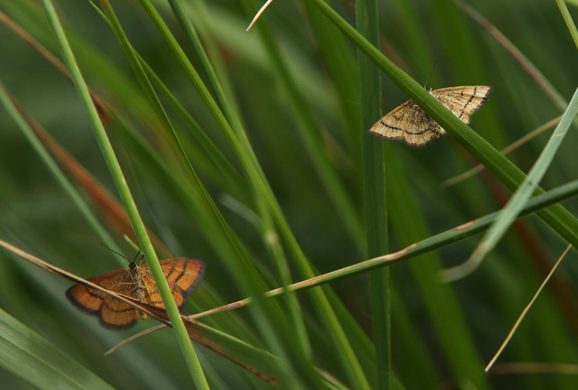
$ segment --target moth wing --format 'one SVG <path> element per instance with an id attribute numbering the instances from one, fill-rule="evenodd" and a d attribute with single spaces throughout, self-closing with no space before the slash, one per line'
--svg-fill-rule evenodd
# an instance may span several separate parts
<path id="1" fill-rule="evenodd" d="M 201 282 L 206 266 L 205 262 L 196 259 L 188 258 L 179 258 L 159 261 L 166 278 L 173 297 L 179 309 L 184 307 L 187 298 Z M 149 269 L 148 265 L 143 265 L 143 278 L 144 284 L 150 287 L 144 294 L 149 296 L 150 304 L 164 308 L 163 302 Z"/>
<path id="2" fill-rule="evenodd" d="M 432 91 L 432 95 L 443 104 L 456 116 L 466 124 L 470 124 L 471 122 L 470 115 L 472 114 L 484 106 L 493 87 L 486 85 L 481 85 L 479 86 L 465 86 L 445 88 L 439 89 Z"/>
<path id="3" fill-rule="evenodd" d="M 128 329 L 135 325 L 140 316 L 139 312 L 131 306 L 119 300 L 97 290 L 78 284 L 68 289 L 65 294 L 70 303 L 81 311 L 89 315 L 98 317 L 100 325 L 106 328 L 116 330 Z M 133 283 L 127 270 L 121 269 L 88 279 L 87 280 L 104 288 L 115 292 L 130 296 L 134 296 Z"/>
<path id="4" fill-rule="evenodd" d="M 437 137 L 445 131 L 412 100 L 409 100 L 386 115 L 369 129 L 369 132 L 380 137 L 392 140 L 404 139 L 408 144 L 417 146 L 425 144 L 433 138 Z"/>
<path id="5" fill-rule="evenodd" d="M 405 131 L 404 124 L 406 120 L 407 112 L 413 102 L 411 101 L 406 102 L 393 110 L 373 125 L 368 131 L 370 133 L 377 136 L 391 140 L 396 140 L 403 139 Z"/>

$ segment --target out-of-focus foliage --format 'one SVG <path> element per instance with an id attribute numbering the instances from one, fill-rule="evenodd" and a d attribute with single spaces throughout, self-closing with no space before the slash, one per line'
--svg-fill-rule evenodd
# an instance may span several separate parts
<path id="1" fill-rule="evenodd" d="M 238 118 L 298 244 L 317 273 L 324 273 L 365 260 L 362 139 L 369 136 L 362 126 L 356 49 L 309 0 L 294 2 L 275 0 L 252 30 L 245 32 L 258 6 L 251 1 L 190 1 L 183 2 L 219 76 L 228 75 L 231 90 L 222 78 L 226 98 L 239 113 Z M 478 243 L 478 236 L 391 267 L 393 368 L 400 383 L 407 388 L 468 387 L 467 379 L 460 376 L 458 349 L 440 328 L 456 326 L 456 340 L 472 340 L 464 354 L 479 359 L 470 369 L 479 371 L 489 361 L 567 243 L 534 215 L 517 222 L 475 273 L 440 290 L 436 263 L 450 267 L 465 261 Z M 145 223 L 167 250 L 166 255 L 194 257 L 207 261 L 205 283 L 191 296 L 187 314 L 246 298 L 242 277 L 223 256 L 218 239 L 208 239 L 210 220 L 194 212 L 192 187 L 108 24 L 88 1 L 54 0 L 87 84 L 113 109 L 105 125 Z M 485 84 L 494 86 L 488 105 L 473 116 L 472 128 L 499 150 L 563 112 L 499 41 L 454 2 L 443 0 L 425 2 L 396 0 L 378 3 L 382 52 L 427 88 Z M 112 3 L 131 44 L 174 95 L 216 147 L 208 150 L 186 121 L 155 86 L 195 171 L 270 290 L 285 283 L 278 260 L 287 257 L 293 283 L 306 277 L 286 236 L 279 233 L 236 153 L 171 50 L 137 1 Z M 133 333 L 102 330 L 95 319 L 77 312 L 63 296 L 70 284 L 4 251 L 0 253 L 0 308 L 115 388 L 176 389 L 193 386 L 174 335 L 167 329 L 145 336 L 106 357 L 103 353 Z M 106 249 L 5 110 L 0 108 L 0 238 L 77 275 L 90 277 L 127 265 Z M 439 184 L 478 163 L 447 135 L 419 149 L 398 142 L 384 147 L 390 252 L 501 208 L 512 194 L 487 172 L 445 189 Z M 0 23 L 0 79 L 31 117 L 116 198 L 117 193 L 82 103 L 70 81 L 5 23 Z M 554 1 L 469 1 L 469 5 L 500 31 L 542 74 L 564 99 L 569 100 L 578 82 L 578 53 Z M 577 253 L 571 250 L 547 289 L 538 300 L 498 362 L 578 363 Z M 371 387 L 375 385 L 368 275 L 363 274 L 336 281 L 323 288 Z M 311 345 L 314 363 L 351 389 L 356 387 L 327 325 L 333 323 L 311 292 L 298 292 L 299 308 Z M 274 354 L 277 328 L 267 334 L 259 326 L 257 314 L 244 308 L 201 320 L 206 324 Z M 212 389 L 272 388 L 269 384 L 215 353 L 194 344 Z M 41 7 L 34 0 L 0 0 L 0 10 L 57 57 L 61 57 Z M 487 383 L 496 388 L 575 389 L 578 377 L 536 370 L 490 375 Z M 547 190 L 577 179 L 577 130 L 571 128 L 540 186 Z M 166 1 L 153 3 L 205 81 L 209 81 Z M 507 157 L 525 172 L 531 168 L 549 137 L 541 134 Z M 135 253 L 73 175 L 66 171 L 122 251 L 130 258 Z M 408 99 L 387 77 L 382 79 L 382 105 L 384 114 Z M 31 386 L 0 364 L 0 382 L 6 388 L 27 388 Z M 310 388 L 320 387 L 294 359 L 295 354 L 284 357 Z M 331 6 L 353 25 L 354 3 L 332 2 Z M 276 298 L 285 315 L 277 321 L 293 321 L 292 301 Z M 576 216 L 578 203 L 570 199 L 562 204 Z M 263 33 L 279 51 L 284 73 Z M 137 332 L 155 324 L 149 319 L 137 325 Z M 432 291 L 442 292 L 449 302 L 441 303 Z M 230 164 L 224 172 L 215 160 Z M 290 340 L 277 340 L 282 350 Z M 270 27 L 264 34 L 259 24 Z"/>

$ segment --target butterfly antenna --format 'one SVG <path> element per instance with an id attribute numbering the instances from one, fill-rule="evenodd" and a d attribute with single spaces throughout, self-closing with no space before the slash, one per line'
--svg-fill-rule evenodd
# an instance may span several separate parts
<path id="1" fill-rule="evenodd" d="M 127 257 L 111 248 L 102 243 L 101 243 L 102 245 L 111 251 L 125 259 L 130 262 L 131 262 L 131 260 L 127 258 Z M 140 251 L 139 252 L 140 254 Z"/>

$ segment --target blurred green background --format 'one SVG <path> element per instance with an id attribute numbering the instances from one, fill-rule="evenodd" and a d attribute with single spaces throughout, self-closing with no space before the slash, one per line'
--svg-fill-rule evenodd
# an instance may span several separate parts
<path id="1" fill-rule="evenodd" d="M 226 96 L 237 105 L 247 137 L 296 240 L 315 269 L 321 274 L 365 260 L 363 137 L 369 137 L 362 123 L 356 48 L 309 2 L 274 1 L 252 31 L 245 32 L 258 6 L 251 1 L 184 1 L 203 43 L 210 39 L 216 46 L 209 59 L 220 62 L 234 92 Z M 437 273 L 415 271 L 440 259 L 445 268 L 465 261 L 477 245 L 479 235 L 391 267 L 392 364 L 396 376 L 405 388 L 465 388 L 474 383 L 481 388 L 573 389 L 578 385 L 576 375 L 532 368 L 487 376 L 487 381 L 470 382 L 457 374 L 458 358 L 440 333 L 440 325 L 462 323 L 459 337 L 473 340 L 466 352 L 480 361 L 470 369 L 480 371 L 493 356 L 567 243 L 534 215 L 517 222 L 475 273 L 444 287 L 458 305 L 444 306 L 425 285 L 438 282 Z M 200 258 L 208 264 L 203 286 L 192 295 L 187 314 L 246 298 L 240 274 L 218 253 L 219 237 L 209 243 L 202 215 L 196 219 L 188 199 L 129 135 L 137 133 L 180 182 L 188 182 L 110 27 L 88 2 L 60 0 L 54 2 L 88 85 L 119 113 L 105 125 L 144 221 L 173 255 Z M 499 150 L 562 113 L 561 109 L 493 35 L 451 0 L 379 2 L 380 51 L 427 88 L 485 84 L 494 86 L 487 105 L 473 117 L 472 128 Z M 3 250 L 0 254 L 0 308 L 116 388 L 190 388 L 193 384 L 173 334 L 167 329 L 142 338 L 106 357 L 104 352 L 136 331 L 116 333 L 99 328 L 97 320 L 77 312 L 63 296 L 71 284 Z M 127 266 L 104 247 L 6 111 L 0 109 L 0 238 L 57 266 L 86 278 Z M 271 244 L 266 239 L 271 226 L 232 147 L 162 37 L 137 1 L 112 3 L 132 46 L 158 75 L 234 169 L 242 186 L 226 178 L 164 95 L 161 99 L 197 174 L 227 222 L 249 253 L 269 289 L 283 286 Z M 383 148 L 400 165 L 389 170 L 386 183 L 390 252 L 502 208 L 511 193 L 487 172 L 444 189 L 439 184 L 478 163 L 448 135 L 420 149 L 396 142 Z M 4 23 L 0 23 L 0 79 L 29 115 L 118 199 L 117 191 L 74 85 Z M 471 1 L 467 3 L 502 33 L 567 101 L 578 83 L 578 53 L 554 0 Z M 533 307 L 498 362 L 577 364 L 578 354 L 577 252 L 570 251 L 557 274 Z M 330 283 L 343 306 L 333 304 L 348 336 L 359 356 L 373 336 L 368 273 Z M 348 388 L 357 388 L 347 375 L 311 294 L 298 292 L 300 308 L 312 345 L 313 361 Z M 211 388 L 251 389 L 272 387 L 229 361 L 195 343 Z M 32 0 L 0 0 L 0 10 L 60 59 L 60 53 L 39 3 Z M 269 340 L 259 329 L 257 316 L 243 308 L 205 321 L 211 326 L 274 353 Z M 547 190 L 577 179 L 578 132 L 572 127 L 540 186 Z M 530 169 L 549 138 L 542 133 L 507 157 L 526 173 Z M 153 2 L 196 68 L 200 65 L 166 1 Z M 393 82 L 382 75 L 382 108 L 384 114 L 409 99 Z M 87 195 L 90 206 L 126 256 L 134 257 L 134 250 Z M 0 381 L 7 390 L 38 387 L 0 363 Z M 274 42 L 293 80 L 298 99 L 294 100 L 262 35 Z M 354 2 L 331 2 L 332 8 L 355 26 Z M 295 282 L 305 279 L 285 238 L 281 238 Z M 359 357 L 371 388 L 376 388 L 369 361 Z M 339 188 L 327 184 L 320 169 L 329 169 Z M 406 198 L 415 207 L 410 215 L 395 201 Z M 576 216 L 578 203 L 570 198 L 562 204 Z M 299 386 L 317 388 L 316 382 L 301 378 Z M 137 331 L 152 326 L 152 319 L 139 323 Z M 346 203 L 336 203 L 336 193 L 345 195 Z M 344 215 L 350 206 L 355 226 Z M 288 316 L 290 303 L 278 300 Z M 280 332 L 280 344 L 293 342 Z M 288 366 L 298 365 L 289 353 Z M 260 23 L 271 29 L 260 34 Z"/>

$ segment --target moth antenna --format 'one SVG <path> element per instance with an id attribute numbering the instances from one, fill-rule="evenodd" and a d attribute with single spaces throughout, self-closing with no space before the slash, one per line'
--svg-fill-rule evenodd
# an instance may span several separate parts
<path id="1" fill-rule="evenodd" d="M 131 264 L 136 264 L 136 261 L 139 255 L 141 254 L 142 250 L 143 249 L 139 249 L 139 250 L 135 256 L 135 258 L 131 261 L 129 260 Z M 141 264 L 142 262 L 143 257 L 144 259 L 144 253 L 141 259 Z"/>
<path id="2" fill-rule="evenodd" d="M 130 262 L 131 262 L 131 260 L 122 254 L 109 247 L 102 243 L 100 244 L 102 245 L 106 248 L 118 255 Z M 140 254 L 140 251 L 139 252 Z"/>
<path id="3" fill-rule="evenodd" d="M 429 81 L 429 80 L 433 74 L 434 71 L 436 67 L 438 61 L 436 58 L 436 62 L 435 60 L 434 65 L 424 85 L 424 89 L 428 90 L 427 89 L 426 86 Z M 431 87 L 430 90 L 431 92 Z"/>

